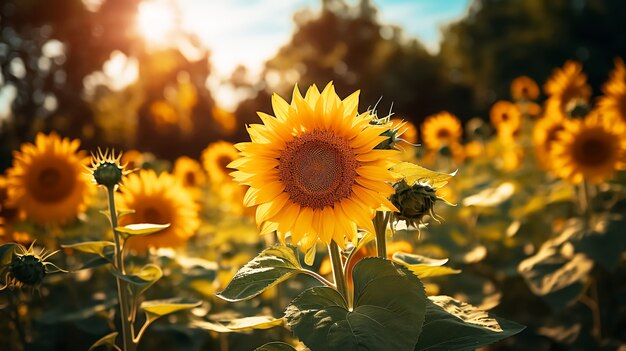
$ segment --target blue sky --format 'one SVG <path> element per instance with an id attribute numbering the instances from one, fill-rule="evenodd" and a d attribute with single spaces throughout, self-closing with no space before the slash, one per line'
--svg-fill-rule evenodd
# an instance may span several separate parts
<path id="1" fill-rule="evenodd" d="M 253 71 L 259 69 L 263 62 L 272 56 L 280 46 L 287 42 L 294 28 L 293 15 L 296 11 L 305 7 L 314 10 L 319 10 L 321 0 L 241 0 L 219 1 L 176 0 L 183 12 L 183 21 L 190 31 L 196 32 L 208 46 L 214 50 L 212 60 L 218 70 L 229 71 L 240 63 L 247 65 Z M 418 37 L 431 52 L 438 51 L 440 36 L 439 26 L 464 16 L 470 0 L 374 0 L 373 2 L 379 9 L 379 18 L 384 23 L 401 25 L 408 35 Z M 348 3 L 355 4 L 359 0 L 348 0 Z M 249 55 L 252 51 L 256 55 Z"/>

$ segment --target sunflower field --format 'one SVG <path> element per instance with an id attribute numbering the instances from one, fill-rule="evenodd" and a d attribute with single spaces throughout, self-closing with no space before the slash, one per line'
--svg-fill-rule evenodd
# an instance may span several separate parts
<path id="1" fill-rule="evenodd" d="M 201 27 L 210 21 L 191 15 L 211 8 L 225 17 L 230 5 L 241 17 L 232 23 L 255 21 L 266 5 L 263 0 L 206 8 L 180 0 L 61 0 L 55 5 L 23 0 L 0 4 L 0 291 L 0 350 L 22 351 L 85 350 L 198 350 L 317 351 L 364 350 L 436 351 L 453 350 L 626 350 L 626 44 L 623 40 L 626 4 L 618 0 L 558 1 L 461 0 L 462 16 L 447 19 L 437 53 L 383 18 L 398 9 L 384 1 L 312 1 L 315 8 L 295 11 L 291 39 L 266 59 L 256 77 L 242 64 L 220 77 L 220 41 L 203 42 Z M 224 32 L 227 44 L 236 45 L 236 31 Z M 244 34 L 260 41 L 264 31 L 258 28 Z M 284 9 L 272 1 L 276 24 Z M 399 1 L 407 12 L 418 3 Z M 419 6 L 424 12 L 435 2 Z"/>

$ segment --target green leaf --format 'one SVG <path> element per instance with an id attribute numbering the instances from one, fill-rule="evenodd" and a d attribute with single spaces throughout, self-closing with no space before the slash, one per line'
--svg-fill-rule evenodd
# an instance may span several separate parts
<path id="1" fill-rule="evenodd" d="M 183 300 L 179 298 L 174 298 L 170 299 L 158 300 L 144 301 L 141 305 L 141 307 L 144 311 L 146 313 L 147 319 L 151 322 L 157 319 L 157 318 L 184 310 L 192 309 L 200 305 L 200 302 L 188 302 Z"/>
<path id="2" fill-rule="evenodd" d="M 103 258 L 107 258 L 107 252 L 104 251 L 108 248 L 112 248 L 116 245 L 110 241 L 92 241 L 90 242 L 84 242 L 66 245 L 61 245 L 62 248 L 70 248 L 79 251 L 83 252 L 97 255 Z"/>
<path id="3" fill-rule="evenodd" d="M 285 280 L 294 275 L 304 271 L 298 260 L 296 250 L 292 247 L 275 245 L 264 250 L 257 256 L 238 271 L 226 288 L 216 296 L 231 302 L 245 300 L 255 297 L 267 289 Z"/>
<path id="4" fill-rule="evenodd" d="M 425 315 L 425 306 L 427 301 L 422 283 L 408 269 L 385 259 L 377 258 L 366 258 L 357 263 L 353 271 L 355 307 L 350 311 L 344 299 L 335 289 L 327 287 L 315 287 L 305 291 L 292 301 L 286 310 L 285 317 L 294 333 L 306 346 L 315 351 L 338 350 L 413 350 L 421 331 Z"/>
<path id="5" fill-rule="evenodd" d="M 124 226 L 119 226 L 114 229 L 119 232 L 124 234 L 127 236 L 139 236 L 152 234 L 168 228 L 171 224 L 162 224 L 142 223 L 137 224 L 131 224 Z"/>
<path id="6" fill-rule="evenodd" d="M 459 273 L 462 271 L 447 267 L 442 266 L 449 260 L 447 259 L 434 259 L 424 256 L 399 252 L 393 254 L 393 260 L 404 265 L 416 275 L 420 279 L 431 277 L 455 274 Z"/>
<path id="7" fill-rule="evenodd" d="M 255 316 L 251 317 L 248 317 L 231 320 L 226 326 L 229 329 L 235 331 L 243 331 L 255 329 L 256 330 L 260 330 L 269 329 L 283 324 L 284 319 L 277 319 L 273 317 L 269 316 Z"/>
<path id="8" fill-rule="evenodd" d="M 253 330 L 262 330 L 272 328 L 283 324 L 285 320 L 276 318 L 269 316 L 255 316 L 253 317 L 248 317 L 230 320 L 226 324 L 217 322 L 195 321 L 191 323 L 192 326 L 207 330 L 223 333 L 237 332 L 241 332 Z"/>
<path id="9" fill-rule="evenodd" d="M 257 351 L 296 351 L 296 349 L 290 345 L 286 343 L 282 342 L 272 342 L 265 344 L 254 350 Z"/>
<path id="10" fill-rule="evenodd" d="M 12 259 L 14 250 L 21 245 L 14 243 L 6 243 L 8 244 L 4 244 L 0 245 L 0 267 L 4 265 L 10 264 Z"/>
<path id="11" fill-rule="evenodd" d="M 128 274 L 124 275 L 117 271 L 112 272 L 115 276 L 129 283 L 133 294 L 133 296 L 137 297 L 142 294 L 147 290 L 163 276 L 162 270 L 159 266 L 152 264 L 148 264 L 141 268 L 141 270 L 135 274 Z"/>
<path id="12" fill-rule="evenodd" d="M 433 171 L 409 162 L 401 162 L 390 169 L 394 172 L 399 174 L 405 180 L 407 184 L 412 185 L 418 182 L 427 182 L 434 188 L 440 188 L 447 184 L 449 179 L 453 178 L 457 174 L 457 170 L 449 174 Z"/>
<path id="13" fill-rule="evenodd" d="M 449 350 L 462 351 L 470 351 L 506 338 L 522 331 L 525 327 L 516 323 L 502 319 L 489 316 L 487 312 L 482 311 L 468 304 L 456 300 L 447 296 L 432 296 L 426 306 L 426 319 L 424 323 L 422 332 L 414 351 L 445 351 Z"/>
<path id="14" fill-rule="evenodd" d="M 88 350 L 89 351 L 93 350 L 100 346 L 109 345 L 115 345 L 115 341 L 117 336 L 118 336 L 118 332 L 113 332 L 103 337 L 94 343 Z"/>

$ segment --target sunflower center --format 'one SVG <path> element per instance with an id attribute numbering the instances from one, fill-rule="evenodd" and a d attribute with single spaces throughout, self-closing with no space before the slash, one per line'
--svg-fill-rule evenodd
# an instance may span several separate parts
<path id="1" fill-rule="evenodd" d="M 439 139 L 446 140 L 450 138 L 451 136 L 451 134 L 449 130 L 444 128 L 443 129 L 439 129 L 437 133 L 437 138 Z"/>
<path id="2" fill-rule="evenodd" d="M 36 173 L 29 183 L 29 189 L 33 197 L 42 202 L 49 203 L 53 203 L 62 200 L 71 194 L 74 186 L 74 179 L 61 167 L 67 167 L 67 165 L 59 165 L 46 166 Z"/>
<path id="3" fill-rule="evenodd" d="M 576 142 L 574 149 L 574 159 L 580 164 L 586 166 L 598 166 L 603 164 L 611 158 L 613 149 L 611 146 L 611 139 L 606 139 L 606 135 L 591 135 L 586 138 L 582 138 Z"/>
<path id="4" fill-rule="evenodd" d="M 168 221 L 165 217 L 163 213 L 164 212 L 159 209 L 154 207 L 147 207 L 143 210 L 142 214 L 144 222 L 149 223 L 160 224 L 164 224 L 168 223 Z"/>
<path id="5" fill-rule="evenodd" d="M 285 185 L 285 191 L 290 195 L 290 199 L 304 207 L 319 208 L 330 206 L 342 199 L 349 197 L 357 175 L 356 171 L 358 163 L 348 141 L 329 131 L 313 130 L 297 137 L 287 143 L 280 156 L 279 173 L 280 179 Z"/>
<path id="6" fill-rule="evenodd" d="M 227 167 L 233 160 L 231 157 L 223 155 L 224 156 L 220 156 L 217 160 L 217 163 L 222 171 L 227 174 L 231 172 L 232 170 Z"/>
<path id="7" fill-rule="evenodd" d="M 521 96 L 526 98 L 527 97 L 530 95 L 529 92 L 529 91 L 528 87 L 524 86 L 523 88 L 522 86 L 521 92 Z"/>
<path id="8" fill-rule="evenodd" d="M 190 171 L 185 173 L 185 185 L 188 186 L 194 186 L 196 183 L 196 177 L 194 172 Z"/>

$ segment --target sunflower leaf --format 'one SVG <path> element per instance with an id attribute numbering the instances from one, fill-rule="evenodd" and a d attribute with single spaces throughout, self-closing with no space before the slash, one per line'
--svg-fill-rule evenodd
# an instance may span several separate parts
<path id="1" fill-rule="evenodd" d="M 409 162 L 402 162 L 391 168 L 391 171 L 396 173 L 405 180 L 407 184 L 412 185 L 418 182 L 427 182 L 434 188 L 440 188 L 447 184 L 449 179 L 453 178 L 456 175 L 457 171 L 450 173 L 444 173 L 433 171 Z"/>
<path id="2" fill-rule="evenodd" d="M 124 226 L 120 226 L 116 227 L 116 231 L 124 234 L 127 236 L 139 236 L 152 234 L 168 228 L 171 224 L 163 224 L 141 223 L 136 224 L 131 224 Z"/>
<path id="3" fill-rule="evenodd" d="M 158 300 L 145 301 L 141 304 L 141 308 L 143 309 L 146 314 L 147 323 L 151 323 L 155 320 L 163 316 L 185 310 L 193 309 L 201 304 L 200 302 L 192 302 L 184 300 L 180 298 L 174 298 L 170 299 Z"/>
<path id="4" fill-rule="evenodd" d="M 426 306 L 426 316 L 422 333 L 414 350 L 419 351 L 440 351 L 449 350 L 470 351 L 498 341 L 521 332 L 525 327 L 516 323 L 503 319 L 490 316 L 487 312 L 482 311 L 471 305 L 456 300 L 447 296 L 431 296 Z"/>
<path id="5" fill-rule="evenodd" d="M 230 320 L 225 325 L 224 323 L 201 321 L 194 321 L 191 325 L 198 328 L 222 333 L 239 332 L 254 330 L 260 330 L 269 329 L 283 324 L 285 320 L 276 318 L 269 316 L 255 316 L 251 317 L 247 317 Z"/>
<path id="6" fill-rule="evenodd" d="M 61 245 L 62 249 L 63 248 L 71 249 L 87 253 L 94 254 L 106 259 L 108 258 L 107 248 L 112 248 L 116 245 L 110 241 L 91 241 L 89 242 L 82 242 L 73 244 L 65 245 Z"/>
<path id="7" fill-rule="evenodd" d="M 94 343 L 87 351 L 91 351 L 95 349 L 100 346 L 109 345 L 115 345 L 115 341 L 118 335 L 118 332 L 113 332 L 103 337 Z"/>
<path id="8" fill-rule="evenodd" d="M 296 349 L 290 345 L 286 343 L 282 342 L 271 342 L 263 345 L 256 349 L 254 350 L 257 351 L 296 351 Z"/>
<path id="9" fill-rule="evenodd" d="M 404 267 L 385 259 L 377 258 L 366 258 L 357 263 L 353 271 L 354 284 L 354 307 L 350 311 L 344 299 L 335 289 L 327 287 L 316 287 L 303 291 L 287 308 L 285 317 L 294 334 L 311 349 L 324 351 L 339 350 L 354 350 L 364 348 L 375 350 L 389 349 L 398 350 L 412 350 L 417 343 L 425 316 L 427 299 L 421 281 Z"/>
<path id="10" fill-rule="evenodd" d="M 457 274 L 462 271 L 443 266 L 449 260 L 445 259 L 434 259 L 420 255 L 410 254 L 402 252 L 396 252 L 393 256 L 393 260 L 404 265 L 415 274 L 418 278 L 422 279 L 430 277 Z"/>
<path id="11" fill-rule="evenodd" d="M 8 244 L 4 244 L 0 245 L 0 267 L 2 266 L 10 263 L 13 256 L 13 253 L 15 249 L 19 246 L 19 244 L 13 243 L 6 243 Z"/>
<path id="12" fill-rule="evenodd" d="M 130 288 L 133 296 L 137 297 L 142 294 L 161 278 L 163 274 L 161 268 L 153 264 L 149 264 L 144 266 L 140 271 L 133 275 L 129 274 L 122 274 L 114 269 L 112 272 L 113 274 L 120 279 L 121 279 L 130 284 Z"/>
<path id="13" fill-rule="evenodd" d="M 276 245 L 266 249 L 240 269 L 225 289 L 216 296 L 228 301 L 238 301 L 250 299 L 258 295 L 267 289 L 287 279 L 296 274 L 305 272 L 298 260 L 297 253 L 293 247 Z"/>

